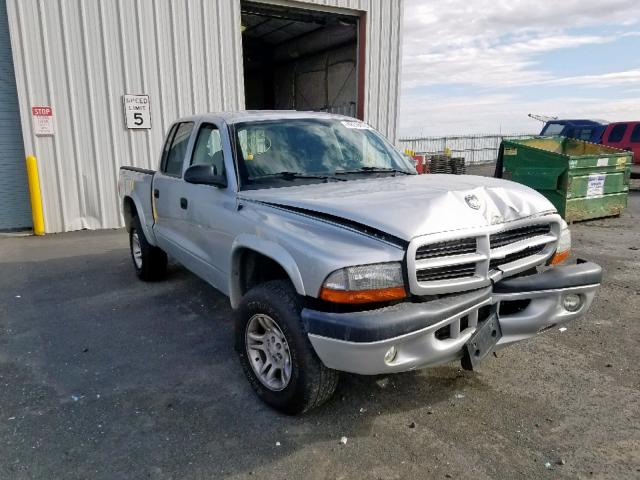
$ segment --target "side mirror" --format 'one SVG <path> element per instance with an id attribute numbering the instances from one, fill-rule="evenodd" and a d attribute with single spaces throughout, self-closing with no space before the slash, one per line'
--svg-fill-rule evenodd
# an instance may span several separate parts
<path id="1" fill-rule="evenodd" d="M 184 175 L 184 180 L 189 183 L 196 184 L 210 185 L 222 188 L 227 187 L 227 183 L 226 176 L 217 174 L 215 172 L 214 165 L 200 164 L 189 166 Z"/>

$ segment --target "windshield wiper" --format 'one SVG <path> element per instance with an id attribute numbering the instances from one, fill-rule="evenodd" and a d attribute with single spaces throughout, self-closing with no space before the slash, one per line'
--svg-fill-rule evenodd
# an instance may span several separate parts
<path id="1" fill-rule="evenodd" d="M 334 172 L 335 175 L 344 174 L 370 173 L 401 173 L 407 175 L 412 175 L 412 173 L 404 170 L 392 168 L 380 167 L 373 167 L 365 166 L 357 169 L 351 170 L 338 170 Z"/>
<path id="2" fill-rule="evenodd" d="M 308 174 L 297 172 L 285 171 L 275 173 L 262 175 L 254 177 L 249 177 L 249 180 L 253 181 L 262 179 L 273 178 L 281 178 L 286 180 L 303 179 L 323 179 L 327 181 L 330 179 L 344 181 L 345 179 L 335 177 L 331 175 L 312 174 Z"/>

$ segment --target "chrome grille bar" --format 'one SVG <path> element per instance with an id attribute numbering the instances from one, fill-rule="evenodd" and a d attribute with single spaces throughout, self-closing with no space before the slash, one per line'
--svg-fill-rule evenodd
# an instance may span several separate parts
<path id="1" fill-rule="evenodd" d="M 502 258 L 490 259 L 490 269 L 494 269 L 498 268 L 502 265 L 510 263 L 535 255 L 540 254 L 544 249 L 546 245 L 542 245 L 534 247 L 529 247 L 523 250 L 509 254 Z"/>
<path id="2" fill-rule="evenodd" d="M 475 263 L 469 263 L 460 265 L 439 267 L 417 270 L 417 279 L 422 282 L 429 281 L 442 280 L 452 278 L 461 278 L 473 276 L 475 273 Z"/>
<path id="3" fill-rule="evenodd" d="M 411 292 L 417 295 L 440 294 L 473 289 L 489 285 L 492 280 L 497 281 L 504 276 L 512 275 L 543 263 L 553 254 L 559 237 L 561 221 L 559 215 L 554 214 L 539 218 L 522 220 L 464 231 L 450 232 L 419 237 L 410 242 L 407 259 Z"/>
<path id="4" fill-rule="evenodd" d="M 533 225 L 507 230 L 506 231 L 490 235 L 490 245 L 492 249 L 501 247 L 522 240 L 541 235 L 546 235 L 550 233 L 551 227 L 549 224 L 544 224 L 540 225 Z"/>
<path id="5" fill-rule="evenodd" d="M 446 256 L 465 254 L 476 252 L 476 238 L 463 238 L 465 239 L 454 240 L 424 245 L 419 248 L 416 253 L 416 260 Z"/>

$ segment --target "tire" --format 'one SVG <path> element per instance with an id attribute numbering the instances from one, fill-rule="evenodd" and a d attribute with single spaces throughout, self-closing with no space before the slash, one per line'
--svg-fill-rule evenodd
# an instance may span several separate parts
<path id="1" fill-rule="evenodd" d="M 319 406 L 325 402 L 333 395 L 338 383 L 339 373 L 326 367 L 314 352 L 303 325 L 300 314 L 302 309 L 299 297 L 288 281 L 275 280 L 267 282 L 252 289 L 244 296 L 236 313 L 235 329 L 236 345 L 242 367 L 251 385 L 259 398 L 278 411 L 291 415 L 302 413 Z M 283 352 L 285 358 L 278 363 L 277 357 L 272 361 L 266 356 L 272 354 L 272 358 Z M 268 362 L 273 363 L 261 377 L 258 371 Z M 270 385 L 265 382 L 264 376 L 276 371 Z M 264 332 L 262 341 L 256 339 L 262 331 Z M 268 331 L 264 326 L 265 321 L 272 328 Z M 265 350 L 252 349 L 261 345 Z M 287 358 L 289 358 L 289 370 L 287 375 Z M 267 344 L 270 338 L 276 341 Z M 277 345 L 282 345 L 282 349 L 277 349 Z"/>
<path id="2" fill-rule="evenodd" d="M 133 219 L 131 228 L 129 234 L 129 240 L 131 256 L 136 274 L 141 280 L 148 281 L 155 281 L 160 280 L 165 277 L 167 266 L 167 254 L 159 248 L 149 244 L 143 232 L 139 218 L 136 215 Z"/>

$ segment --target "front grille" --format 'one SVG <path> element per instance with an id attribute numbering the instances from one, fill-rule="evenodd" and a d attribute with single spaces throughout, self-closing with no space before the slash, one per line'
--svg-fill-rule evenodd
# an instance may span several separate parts
<path id="1" fill-rule="evenodd" d="M 478 233 L 474 232 L 463 234 L 462 238 L 452 238 L 440 237 L 436 242 L 412 243 L 410 247 L 416 246 L 412 257 L 408 259 L 409 275 L 412 282 L 412 292 L 417 295 L 441 294 L 486 286 L 495 277 L 495 270 L 500 267 L 503 275 L 511 275 L 540 264 L 552 254 L 560 228 L 559 218 L 545 223 L 538 223 L 502 230 L 500 225 L 490 227 Z"/>
<path id="2" fill-rule="evenodd" d="M 459 239 L 434 243 L 421 246 L 416 250 L 416 260 L 421 260 L 431 258 L 464 254 L 471 253 L 475 253 L 476 249 L 476 238 L 465 238 L 463 239 Z"/>
<path id="3" fill-rule="evenodd" d="M 497 268 L 502 265 L 503 265 L 535 255 L 541 253 L 544 249 L 546 245 L 539 245 L 541 246 L 527 248 L 521 251 L 506 255 L 504 258 L 498 259 L 491 259 L 489 268 L 492 270 Z"/>
<path id="4" fill-rule="evenodd" d="M 475 274 L 475 263 L 468 263 L 466 264 L 440 267 L 417 270 L 417 279 L 421 282 L 471 277 Z"/>
<path id="5" fill-rule="evenodd" d="M 540 224 L 536 225 L 532 225 L 509 230 L 490 235 L 490 247 L 493 249 L 505 246 L 519 241 L 537 236 L 546 235 L 550 233 L 551 227 L 549 224 Z"/>

